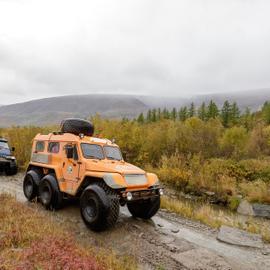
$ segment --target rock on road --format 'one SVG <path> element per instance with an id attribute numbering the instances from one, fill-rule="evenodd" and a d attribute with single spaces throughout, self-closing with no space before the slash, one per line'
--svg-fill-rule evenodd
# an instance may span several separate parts
<path id="1" fill-rule="evenodd" d="M 131 255 L 135 256 L 139 264 L 139 269 L 165 269 L 220 270 L 227 270 L 231 269 L 240 270 L 266 270 L 270 269 L 270 254 L 264 251 L 270 249 L 269 245 L 263 244 L 258 248 L 254 248 L 237 245 L 233 245 L 217 240 L 218 231 L 201 224 L 178 216 L 161 209 L 158 214 L 149 221 L 144 221 L 132 218 L 128 211 L 125 207 L 121 208 L 121 213 L 115 228 L 101 233 L 95 233 L 86 228 L 80 217 L 78 205 L 75 202 L 56 212 L 49 212 L 40 207 L 40 211 L 44 211 L 59 223 L 68 223 L 74 231 L 79 240 L 83 241 L 87 241 L 94 245 L 110 247 L 118 254 L 123 255 Z M 0 192 L 10 193 L 15 196 L 20 201 L 27 203 L 22 190 L 22 184 L 23 174 L 20 173 L 15 176 L 10 176 L 0 175 Z"/>

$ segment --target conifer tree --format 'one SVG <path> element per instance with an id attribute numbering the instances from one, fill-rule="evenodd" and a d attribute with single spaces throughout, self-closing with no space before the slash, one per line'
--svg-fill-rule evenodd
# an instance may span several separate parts
<path id="1" fill-rule="evenodd" d="M 205 121 L 207 118 L 207 109 L 204 101 L 199 108 L 198 111 L 198 116 L 201 120 Z"/>
<path id="2" fill-rule="evenodd" d="M 238 124 L 240 119 L 240 115 L 241 113 L 239 108 L 236 102 L 234 102 L 231 107 L 231 111 L 230 120 L 232 124 L 233 125 L 234 125 Z"/>
<path id="3" fill-rule="evenodd" d="M 195 106 L 193 102 L 190 104 L 190 106 L 188 112 L 188 117 L 192 117 L 195 116 L 196 112 Z"/>
<path id="4" fill-rule="evenodd" d="M 137 119 L 137 121 L 138 123 L 143 124 L 145 120 L 144 118 L 144 114 L 142 113 L 141 112 Z"/>
<path id="5" fill-rule="evenodd" d="M 171 112 L 171 117 L 173 121 L 174 119 L 174 122 L 177 118 L 177 112 L 176 108 L 173 108 Z"/>
<path id="6" fill-rule="evenodd" d="M 249 108 L 247 107 L 245 110 L 244 114 L 242 115 L 243 123 L 244 127 L 248 130 L 250 129 L 251 117 L 251 112 Z"/>
<path id="7" fill-rule="evenodd" d="M 263 118 L 267 125 L 268 124 L 269 126 L 270 122 L 270 104 L 267 100 L 267 102 L 265 102 L 263 106 L 262 111 Z"/>
<path id="8" fill-rule="evenodd" d="M 156 109 L 153 109 L 151 113 L 151 120 L 152 122 L 156 122 L 157 120 Z"/>
<path id="9" fill-rule="evenodd" d="M 228 100 L 226 100 L 223 105 L 221 112 L 221 116 L 222 122 L 224 127 L 228 127 L 231 120 L 231 106 Z"/>
<path id="10" fill-rule="evenodd" d="M 213 100 L 212 99 L 209 103 L 209 104 L 207 108 L 207 119 L 216 118 L 219 116 L 219 110 L 217 106 Z"/>
<path id="11" fill-rule="evenodd" d="M 170 119 L 170 113 L 169 112 L 165 107 L 162 112 L 163 118 L 166 119 Z"/>
<path id="12" fill-rule="evenodd" d="M 160 121 L 161 119 L 161 110 L 162 109 L 158 108 L 157 113 L 157 121 Z"/>
<path id="13" fill-rule="evenodd" d="M 188 111 L 186 106 L 181 108 L 180 107 L 179 113 L 179 117 L 180 121 L 185 121 L 188 117 Z"/>
<path id="14" fill-rule="evenodd" d="M 146 120 L 148 123 L 151 122 L 152 118 L 152 111 L 150 110 L 148 110 L 146 118 Z"/>

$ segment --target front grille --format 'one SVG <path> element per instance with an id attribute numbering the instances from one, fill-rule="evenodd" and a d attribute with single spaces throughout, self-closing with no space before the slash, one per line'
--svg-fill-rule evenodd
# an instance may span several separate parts
<path id="1" fill-rule="evenodd" d="M 125 180 L 128 185 L 135 185 L 133 186 L 145 185 L 147 184 L 147 180 L 146 176 L 142 174 L 143 175 L 133 174 L 128 174 L 130 175 L 125 175 Z"/>

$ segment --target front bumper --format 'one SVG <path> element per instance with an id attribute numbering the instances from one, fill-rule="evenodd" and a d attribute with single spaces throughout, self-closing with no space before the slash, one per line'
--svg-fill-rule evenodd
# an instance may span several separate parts
<path id="1" fill-rule="evenodd" d="M 10 168 L 14 168 L 18 166 L 17 165 L 16 160 L 12 160 L 6 159 L 1 157 L 0 160 L 0 171 L 3 171 Z"/>
<path id="2" fill-rule="evenodd" d="M 127 191 L 123 191 L 121 194 L 121 199 L 128 202 L 131 201 L 142 200 L 142 199 L 144 200 L 155 197 L 159 197 L 159 196 L 163 195 L 163 188 L 162 188 L 158 186 L 156 187 L 152 187 L 146 190 Z"/>

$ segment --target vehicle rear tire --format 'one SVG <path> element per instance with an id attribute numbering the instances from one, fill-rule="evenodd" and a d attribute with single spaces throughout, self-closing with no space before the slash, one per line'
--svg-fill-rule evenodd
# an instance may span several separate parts
<path id="1" fill-rule="evenodd" d="M 149 219 L 155 215 L 158 211 L 160 207 L 160 197 L 156 197 L 146 200 L 141 200 L 133 202 L 128 202 L 127 205 L 129 211 L 132 215 L 134 217 L 145 219 Z"/>
<path id="2" fill-rule="evenodd" d="M 101 189 L 102 193 L 100 194 L 96 193 L 92 188 L 84 190 L 84 191 L 80 199 L 81 216 L 86 225 L 91 229 L 95 231 L 102 231 L 109 228 L 114 226 L 118 218 L 119 214 L 119 201 L 118 197 L 114 194 L 108 194 L 105 189 Z M 104 196 L 107 196 L 109 203 L 108 209 L 104 204 L 103 201 Z M 92 185 L 95 186 L 97 185 Z"/>
<path id="3" fill-rule="evenodd" d="M 63 197 L 62 193 L 61 193 L 57 187 L 57 185 L 56 180 L 53 175 L 47 175 L 45 176 L 44 176 L 39 185 L 39 197 L 40 201 L 45 208 L 49 210 L 54 210 L 58 209 L 62 207 Z M 52 181 L 56 181 L 53 184 Z"/>
<path id="4" fill-rule="evenodd" d="M 94 126 L 89 121 L 81 119 L 73 118 L 69 118 L 64 120 L 61 122 L 61 132 L 66 133 L 71 133 L 76 135 L 83 134 L 87 136 L 92 136 L 94 132 Z"/>
<path id="5" fill-rule="evenodd" d="M 23 185 L 23 190 L 24 194 L 28 201 L 32 201 L 37 197 L 38 193 L 38 187 L 35 182 L 31 174 L 27 173 L 24 178 Z"/>

